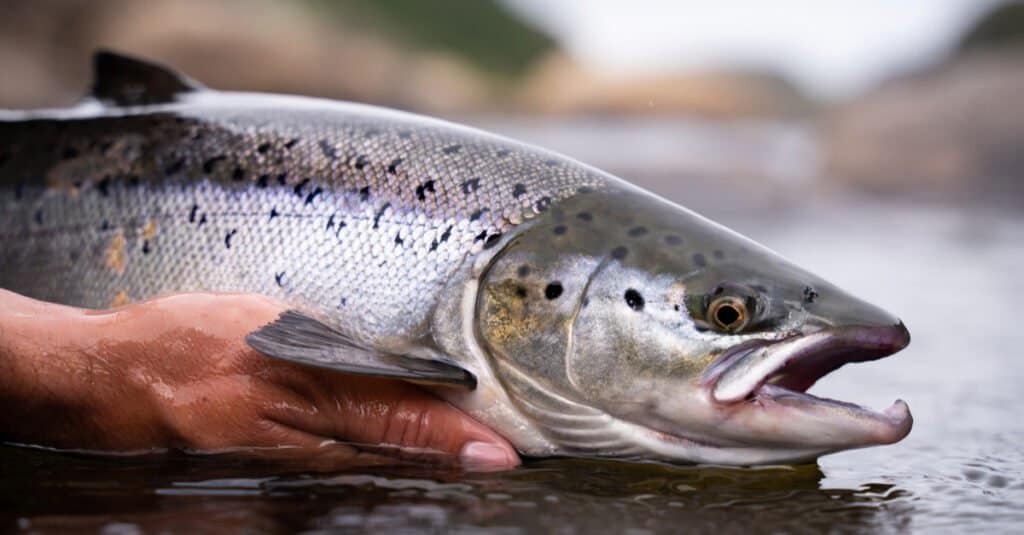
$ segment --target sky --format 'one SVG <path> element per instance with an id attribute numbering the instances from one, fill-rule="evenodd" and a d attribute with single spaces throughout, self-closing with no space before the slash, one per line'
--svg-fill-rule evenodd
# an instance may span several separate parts
<path id="1" fill-rule="evenodd" d="M 855 95 L 896 73 L 932 62 L 942 56 L 977 19 L 1002 1 L 998 0 L 503 0 L 507 5 L 556 37 L 573 57 L 592 68 L 619 73 L 714 68 L 751 68 L 778 71 L 818 98 L 842 98 Z"/>

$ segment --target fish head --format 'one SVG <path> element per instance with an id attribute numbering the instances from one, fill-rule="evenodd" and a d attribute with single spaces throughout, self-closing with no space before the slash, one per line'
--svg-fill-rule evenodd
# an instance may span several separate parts
<path id="1" fill-rule="evenodd" d="M 809 461 L 829 452 L 899 441 L 910 431 L 912 420 L 906 404 L 899 400 L 883 412 L 806 393 L 819 378 L 847 363 L 877 359 L 899 351 L 909 343 L 909 332 L 896 317 L 847 293 L 750 240 L 664 200 L 644 193 L 589 194 L 564 202 L 505 245 L 484 274 L 477 304 L 477 331 L 511 397 L 551 440 L 572 453 L 742 465 Z"/>

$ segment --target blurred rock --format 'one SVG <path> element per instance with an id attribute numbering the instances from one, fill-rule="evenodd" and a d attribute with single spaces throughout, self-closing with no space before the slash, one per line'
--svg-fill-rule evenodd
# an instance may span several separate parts
<path id="1" fill-rule="evenodd" d="M 999 6 L 975 23 L 974 27 L 964 35 L 958 48 L 961 51 L 970 52 L 1009 46 L 1014 47 L 1024 46 L 1024 2 L 1017 1 L 1007 3 Z"/>
<path id="2" fill-rule="evenodd" d="M 934 198 L 987 197 L 1024 201 L 1024 50 L 1011 48 L 998 51 L 971 53 L 929 70 L 889 82 L 867 96 L 840 107 L 824 119 L 824 174 L 834 182 L 883 193 L 897 193 Z"/>
<path id="3" fill-rule="evenodd" d="M 774 75 L 751 72 L 719 72 L 608 77 L 586 70 L 557 50 L 549 38 L 511 18 L 495 0 L 441 0 L 426 7 L 415 0 L 295 0 L 288 2 L 263 0 L 0 0 L 0 70 L 5 76 L 0 88 L 0 107 L 18 108 L 67 105 L 77 100 L 88 83 L 90 54 L 99 46 L 162 61 L 215 88 L 292 93 L 372 103 L 441 115 L 489 112 L 568 114 L 686 114 L 713 117 L 775 116 L 806 112 L 811 105 L 792 85 Z"/>
<path id="4" fill-rule="evenodd" d="M 356 28 L 339 28 L 336 21 L 321 20 L 306 5 L 265 0 L 107 0 L 99 3 L 82 0 L 41 0 L 30 2 L 5 1 L 0 7 L 7 16 L 0 18 L 0 67 L 6 74 L 0 97 L 2 107 L 62 106 L 77 100 L 88 81 L 90 54 L 99 46 L 164 61 L 214 88 L 256 90 L 303 94 L 376 103 L 436 113 L 471 110 L 484 106 L 498 87 L 457 55 L 433 51 L 408 51 L 376 33 Z"/>
<path id="5" fill-rule="evenodd" d="M 780 76 L 754 72 L 697 72 L 686 74 L 611 75 L 589 71 L 561 52 L 556 52 L 549 55 L 526 80 L 521 91 L 522 107 L 544 113 L 571 114 L 632 114 L 653 115 L 669 113 L 683 113 L 708 117 L 724 118 L 802 114 L 811 110 L 811 103 L 791 84 Z"/>

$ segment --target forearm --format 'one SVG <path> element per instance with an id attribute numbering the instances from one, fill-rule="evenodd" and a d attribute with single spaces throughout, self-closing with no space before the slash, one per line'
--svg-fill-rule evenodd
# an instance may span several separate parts
<path id="1" fill-rule="evenodd" d="M 132 385 L 116 381 L 112 376 L 109 362 L 100 355 L 94 330 L 83 310 L 36 301 L 7 291 L 0 291 L 0 440 L 57 447 L 92 449 L 122 449 L 126 446 L 146 447 L 158 441 L 148 435 L 160 434 L 159 427 L 145 409 L 145 403 L 131 395 Z M 126 435 L 139 437 L 125 442 Z"/>

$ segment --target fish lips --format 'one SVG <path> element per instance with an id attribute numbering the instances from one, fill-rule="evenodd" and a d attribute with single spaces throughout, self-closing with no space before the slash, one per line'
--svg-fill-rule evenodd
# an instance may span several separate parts
<path id="1" fill-rule="evenodd" d="M 735 424 L 747 424 L 752 430 L 763 429 L 768 440 L 814 443 L 835 449 L 891 443 L 901 440 L 910 432 L 913 420 L 906 402 L 898 399 L 884 411 L 876 411 L 853 403 L 814 396 L 806 392 L 816 381 L 847 363 L 876 360 L 896 353 L 909 344 L 910 334 L 901 322 L 894 325 L 829 327 L 815 332 L 774 341 L 749 341 L 728 350 L 707 371 L 701 381 L 706 388 L 712 405 L 730 414 L 729 420 Z"/>

